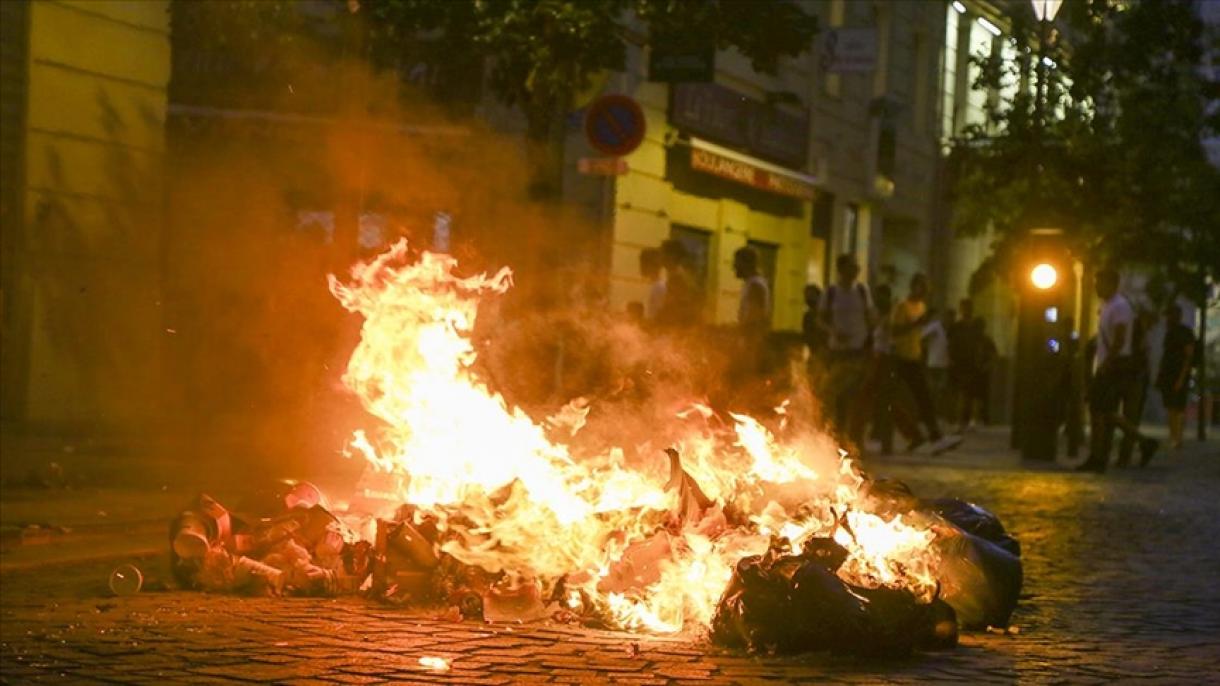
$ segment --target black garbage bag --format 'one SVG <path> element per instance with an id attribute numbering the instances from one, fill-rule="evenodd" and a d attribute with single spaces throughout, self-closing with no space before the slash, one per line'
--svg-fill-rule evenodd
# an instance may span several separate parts
<path id="1" fill-rule="evenodd" d="M 1019 542 L 1008 534 L 997 516 L 976 504 L 958 499 L 947 498 L 929 501 L 927 507 L 962 530 L 992 543 L 1018 557 L 1022 554 Z"/>
<path id="2" fill-rule="evenodd" d="M 981 629 L 989 626 L 1006 627 L 1015 608 L 1023 582 L 1023 571 L 1020 558 L 998 544 L 957 528 L 946 528 L 936 539 L 935 544 L 939 557 L 936 575 L 941 585 L 941 597 L 955 610 L 959 624 L 966 629 Z"/>
<path id="3" fill-rule="evenodd" d="M 849 654 L 903 656 L 918 648 L 932 649 L 956 645 L 956 622 L 953 609 L 941 601 L 922 603 L 909 591 L 883 588 L 869 589 L 847 585 L 835 573 L 846 557 L 846 551 L 831 539 L 810 539 L 803 544 L 801 556 L 770 553 L 741 559 L 713 617 L 711 638 L 721 645 L 753 651 L 797 652 L 827 650 Z"/>
<path id="4" fill-rule="evenodd" d="M 852 652 L 868 641 L 871 623 L 865 599 L 854 593 L 833 571 L 816 562 L 804 562 L 793 576 L 790 603 L 787 614 L 793 650 L 825 650 Z"/>
<path id="5" fill-rule="evenodd" d="M 796 558 L 767 555 L 747 556 L 739 561 L 719 603 L 711 625 L 711 639 L 723 646 L 755 652 L 792 651 L 796 640 L 791 625 L 796 620 L 791 611 L 791 573 L 801 564 Z"/>

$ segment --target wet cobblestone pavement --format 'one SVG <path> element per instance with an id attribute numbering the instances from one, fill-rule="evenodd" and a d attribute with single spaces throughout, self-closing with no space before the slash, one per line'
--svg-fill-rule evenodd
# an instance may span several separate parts
<path id="1" fill-rule="evenodd" d="M 994 510 L 1023 544 L 1026 592 L 1014 618 L 1017 635 L 966 634 L 959 649 L 889 663 L 810 655 L 791 658 L 751 657 L 717 650 L 695 638 L 654 638 L 544 624 L 510 627 L 448 622 L 355 599 L 240 599 L 175 592 L 148 592 L 129 598 L 108 598 L 103 587 L 110 565 L 94 564 L 11 572 L 0 578 L 0 682 L 62 681 L 76 683 L 406 683 L 443 682 L 467 684 L 558 683 L 836 683 L 960 682 L 965 683 L 1095 683 L 1139 680 L 1144 683 L 1220 683 L 1220 447 L 1215 442 L 1157 462 L 1145 470 L 1113 471 L 1106 476 L 1082 475 L 1054 469 L 1023 469 L 1012 457 L 967 449 L 937 461 L 897 459 L 871 464 L 873 473 L 905 479 L 921 496 L 962 496 Z M 421 656 L 447 659 L 447 671 L 420 665 Z"/>

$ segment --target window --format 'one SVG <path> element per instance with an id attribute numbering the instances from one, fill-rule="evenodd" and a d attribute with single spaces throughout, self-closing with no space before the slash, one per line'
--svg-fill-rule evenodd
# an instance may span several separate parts
<path id="1" fill-rule="evenodd" d="M 845 206 L 844 217 L 843 248 L 842 252 L 854 254 L 857 252 L 859 245 L 859 233 L 860 213 L 859 206 L 854 203 L 850 203 Z"/>
<path id="2" fill-rule="evenodd" d="M 990 95 L 987 91 L 974 88 L 974 84 L 980 74 L 980 69 L 978 65 L 971 63 L 968 70 L 967 94 L 966 99 L 963 125 L 986 124 L 986 108 Z M 988 57 L 993 54 L 995 35 L 986 27 L 977 20 L 970 23 L 967 28 L 968 38 L 967 42 L 969 58 Z"/>
<path id="3" fill-rule="evenodd" d="M 959 19 L 961 14 L 951 5 L 946 8 L 945 41 L 942 76 L 942 135 L 947 138 L 953 137 L 956 133 L 955 122 L 958 50 Z"/>
<path id="4" fill-rule="evenodd" d="M 682 243 L 689 257 L 692 273 L 700 289 L 707 293 L 708 287 L 708 277 L 710 269 L 711 237 L 711 232 L 685 225 L 671 224 L 670 237 Z"/>

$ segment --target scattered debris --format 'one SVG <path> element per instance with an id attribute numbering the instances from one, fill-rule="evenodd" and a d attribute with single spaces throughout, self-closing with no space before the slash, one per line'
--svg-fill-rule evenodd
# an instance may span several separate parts
<path id="1" fill-rule="evenodd" d="M 125 596 L 134 595 L 140 592 L 143 586 L 144 578 L 140 569 L 131 564 L 123 564 L 113 570 L 110 575 L 108 585 L 112 593 L 117 596 Z"/>
<path id="2" fill-rule="evenodd" d="M 450 668 L 450 661 L 444 658 L 433 656 L 425 656 L 419 658 L 419 664 L 423 667 L 436 671 L 448 671 Z"/>

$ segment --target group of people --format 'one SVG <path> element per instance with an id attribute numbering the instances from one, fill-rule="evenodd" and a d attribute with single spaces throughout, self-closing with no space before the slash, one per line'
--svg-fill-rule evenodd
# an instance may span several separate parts
<path id="1" fill-rule="evenodd" d="M 904 298 L 898 299 L 889 283 L 871 289 L 859 280 L 861 268 L 852 254 L 843 254 L 836 259 L 834 281 L 824 291 L 815 285 L 806 286 L 802 341 L 808 362 L 806 372 L 811 387 L 824 403 L 824 415 L 839 437 L 864 452 L 892 453 L 895 429 L 906 441 L 906 451 L 938 454 L 957 447 L 976 422 L 989 422 L 990 381 L 997 356 L 996 347 L 969 297 L 960 301 L 957 308 L 936 312 L 928 307 L 929 280 L 922 272 L 911 276 Z M 1075 398 L 1087 399 L 1089 422 L 1089 457 L 1079 469 L 1104 472 L 1109 460 L 1115 429 L 1123 431 L 1118 464 L 1127 465 L 1138 447 L 1141 465 L 1147 464 L 1160 445 L 1138 431 L 1150 378 L 1145 343 L 1151 324 L 1118 289 L 1118 273 L 1104 268 L 1096 276 L 1095 287 L 1102 304 L 1097 334 L 1081 352 L 1073 334 L 1064 341 L 1065 387 L 1048 393 L 1048 402 L 1064 397 L 1060 421 L 1066 425 L 1069 455 L 1075 455 L 1083 437 L 1083 404 Z M 684 245 L 679 240 L 666 240 L 660 247 L 641 251 L 639 272 L 650 283 L 646 300 L 628 306 L 633 318 L 659 331 L 694 326 L 702 321 L 704 299 Z M 1155 383 L 1167 408 L 1171 447 L 1181 446 L 1186 397 L 1197 344 L 1190 328 L 1181 323 L 1182 311 L 1172 303 L 1164 312 L 1167 326 Z M 756 252 L 747 245 L 734 253 L 734 272 L 742 282 L 735 334 L 744 360 L 758 359 L 766 348 L 770 326 L 771 294 Z M 944 421 L 957 425 L 949 432 L 941 428 Z"/>
<path id="2" fill-rule="evenodd" d="M 1087 348 L 1093 353 L 1087 356 L 1087 397 L 1090 419 L 1089 455 L 1079 470 L 1102 473 L 1108 468 L 1116 428 L 1123 433 L 1116 465 L 1128 466 L 1138 446 L 1141 466 L 1146 465 L 1158 451 L 1159 442 L 1140 433 L 1140 422 L 1150 379 L 1148 359 L 1150 316 L 1139 311 L 1131 300 L 1119 291 L 1119 274 L 1111 269 L 1101 269 L 1095 276 L 1095 292 L 1102 302 L 1096 335 Z M 1171 301 L 1163 311 L 1166 326 L 1154 385 L 1160 394 L 1167 413 L 1170 448 L 1178 449 L 1182 446 L 1184 417 L 1191 373 L 1196 360 L 1197 344 L 1192 330 L 1182 322 L 1182 309 Z M 1069 452 L 1080 431 L 1079 425 L 1069 422 Z"/>
<path id="3" fill-rule="evenodd" d="M 893 428 L 905 437 L 908 451 L 925 450 L 937 454 L 958 446 L 976 414 L 986 422 L 991 364 L 995 348 L 985 333 L 983 319 L 974 316 L 971 300 L 962 300 L 959 313 L 948 310 L 938 315 L 928 307 L 929 281 L 923 273 L 912 275 L 905 298 L 896 301 L 891 286 L 883 284 L 872 291 L 859 280 L 860 268 L 853 255 L 845 254 L 836 259 L 835 280 L 824 292 L 814 286 L 806 287 L 807 310 L 802 327 L 814 374 L 819 380 L 834 426 L 841 436 L 863 450 L 869 425 L 882 454 L 892 452 Z M 941 430 L 942 417 L 951 415 L 959 420 L 958 430 L 949 434 Z"/>

